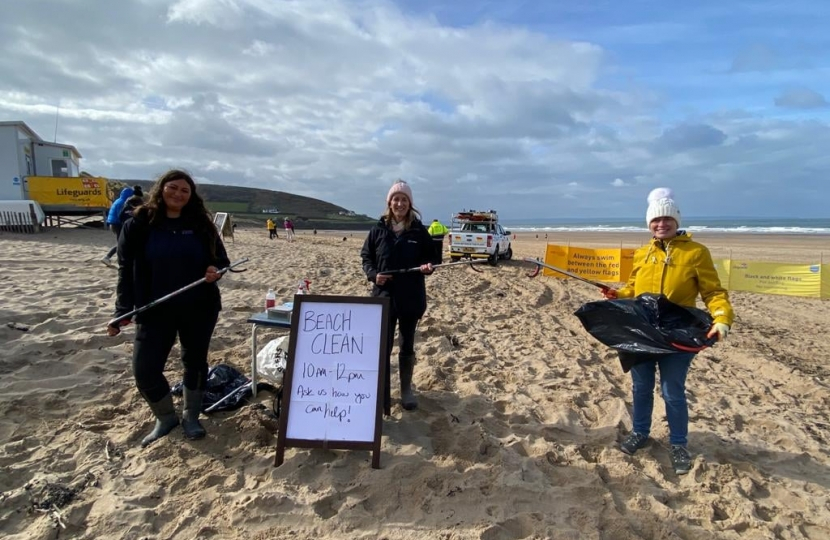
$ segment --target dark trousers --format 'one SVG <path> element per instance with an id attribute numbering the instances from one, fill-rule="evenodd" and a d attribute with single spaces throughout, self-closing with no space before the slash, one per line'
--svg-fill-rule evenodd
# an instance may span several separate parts
<path id="1" fill-rule="evenodd" d="M 416 317 L 399 317 L 394 308 L 392 308 L 389 315 L 388 336 L 386 355 L 386 369 L 384 403 L 384 408 L 387 415 L 391 414 L 391 355 L 394 344 L 395 330 L 397 326 L 399 333 L 399 355 L 414 355 L 414 349 L 415 333 L 419 319 Z"/>
<path id="2" fill-rule="evenodd" d="M 269 229 L 269 239 L 272 239 L 278 236 L 275 229 Z"/>
<path id="3" fill-rule="evenodd" d="M 190 390 L 199 391 L 205 389 L 208 372 L 208 352 L 212 334 L 218 319 L 218 311 L 211 310 L 201 312 L 181 313 L 179 317 L 166 316 L 164 321 L 153 320 L 137 325 L 133 356 L 133 370 L 137 388 L 144 398 L 153 404 L 169 394 L 170 386 L 164 374 L 166 362 L 178 335 L 181 347 L 181 359 L 184 366 L 184 386 Z"/>
<path id="4" fill-rule="evenodd" d="M 112 258 L 116 254 L 117 250 L 117 246 L 118 240 L 122 226 L 121 224 L 110 224 L 111 229 L 114 233 L 116 238 L 116 245 L 110 249 L 107 255 L 108 258 Z"/>
<path id="5" fill-rule="evenodd" d="M 443 254 L 444 235 L 438 236 L 432 236 L 434 248 L 434 253 L 432 261 L 431 260 L 432 264 L 441 264 L 443 261 Z"/>

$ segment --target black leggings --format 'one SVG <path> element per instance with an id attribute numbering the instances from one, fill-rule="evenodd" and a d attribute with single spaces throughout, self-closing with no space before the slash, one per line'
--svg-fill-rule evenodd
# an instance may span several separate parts
<path id="1" fill-rule="evenodd" d="M 181 359 L 184 366 L 184 386 L 190 390 L 198 391 L 205 389 L 208 372 L 208 352 L 212 334 L 218 319 L 218 311 L 210 310 L 206 312 L 194 312 L 181 315 L 175 318 L 167 316 L 164 321 L 151 321 L 137 325 L 134 343 L 133 362 L 133 370 L 137 388 L 144 398 L 153 404 L 165 397 L 171 390 L 163 371 L 177 335 L 181 345 Z"/>
<path id="2" fill-rule="evenodd" d="M 387 349 L 385 358 L 386 368 L 384 404 L 385 413 L 388 415 L 391 407 L 391 355 L 394 344 L 395 329 L 397 325 L 399 332 L 399 355 L 414 355 L 414 347 L 415 333 L 419 319 L 418 317 L 399 317 L 392 307 L 389 316 Z"/>
<path id="3" fill-rule="evenodd" d="M 389 318 L 387 352 L 387 363 L 389 360 L 394 344 L 395 331 L 397 325 L 399 332 L 399 352 L 403 355 L 414 354 L 414 347 L 415 333 L 419 319 L 416 317 L 398 317 L 393 308 Z"/>

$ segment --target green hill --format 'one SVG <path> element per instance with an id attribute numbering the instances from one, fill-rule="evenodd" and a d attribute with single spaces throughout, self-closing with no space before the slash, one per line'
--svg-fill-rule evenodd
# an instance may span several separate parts
<path id="1" fill-rule="evenodd" d="M 280 225 L 283 218 L 293 219 L 297 229 L 313 229 L 368 230 L 377 220 L 365 215 L 351 214 L 349 210 L 331 203 L 317 199 L 284 192 L 263 189 L 209 184 L 198 184 L 198 190 L 211 212 L 226 212 L 231 215 L 234 223 L 241 227 L 263 227 L 266 220 L 270 217 Z M 154 182 L 143 180 L 113 179 L 109 180 L 122 186 L 140 185 L 148 193 Z"/>

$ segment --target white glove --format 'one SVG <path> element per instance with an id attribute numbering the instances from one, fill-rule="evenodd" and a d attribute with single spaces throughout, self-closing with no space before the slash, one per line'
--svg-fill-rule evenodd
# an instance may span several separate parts
<path id="1" fill-rule="evenodd" d="M 730 330 L 730 326 L 724 323 L 714 323 L 712 327 L 707 335 L 708 339 L 716 335 L 718 336 L 718 341 L 724 340 L 727 336 Z"/>

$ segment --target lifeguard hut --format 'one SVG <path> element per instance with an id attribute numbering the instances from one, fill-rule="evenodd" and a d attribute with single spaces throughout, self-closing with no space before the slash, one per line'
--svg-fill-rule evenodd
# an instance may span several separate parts
<path id="1" fill-rule="evenodd" d="M 106 179 L 80 175 L 79 163 L 82 156 L 73 145 L 45 141 L 23 121 L 0 121 L 0 210 L 5 207 L 19 207 L 21 201 L 26 201 L 42 210 L 33 214 L 40 216 L 51 225 L 55 217 L 59 226 L 63 217 L 68 222 L 75 222 L 85 217 L 100 215 L 104 218 L 112 199 Z"/>

